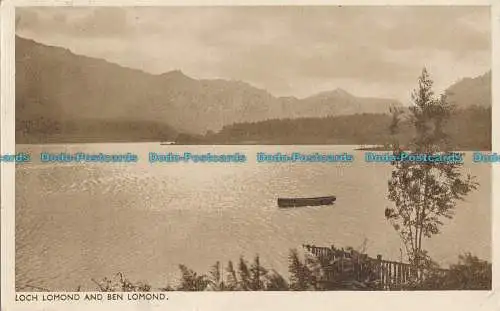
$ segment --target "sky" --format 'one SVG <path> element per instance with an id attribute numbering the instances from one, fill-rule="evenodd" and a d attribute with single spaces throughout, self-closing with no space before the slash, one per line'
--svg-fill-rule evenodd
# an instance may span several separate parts
<path id="1" fill-rule="evenodd" d="M 462 78 L 479 76 L 491 69 L 491 35 L 489 7 L 445 6 L 406 7 L 400 6 L 256 6 L 252 7 L 57 7 L 17 8 L 17 35 L 46 44 L 69 48 L 73 53 L 100 58 L 128 67 L 140 69 L 155 74 L 178 70 L 193 78 L 202 79 L 218 78 L 243 81 L 264 89 L 276 96 L 293 96 L 301 98 L 325 91 L 342 88 L 357 96 L 395 98 L 407 104 L 422 67 L 426 66 L 435 82 L 435 89 L 438 93 Z"/>

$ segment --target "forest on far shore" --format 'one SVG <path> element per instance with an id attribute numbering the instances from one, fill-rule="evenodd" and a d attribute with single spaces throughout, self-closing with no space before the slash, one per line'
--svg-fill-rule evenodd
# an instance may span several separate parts
<path id="1" fill-rule="evenodd" d="M 205 135 L 197 135 L 179 134 L 175 141 L 179 144 L 279 144 L 322 144 L 345 145 L 382 145 L 388 142 L 392 136 L 388 128 L 392 117 L 387 114 L 366 114 L 360 114 L 318 118 L 278 119 L 247 123 L 238 123 L 226 126 L 220 131 L 215 133 L 210 131 Z M 448 135 L 450 147 L 455 150 L 491 150 L 491 107 L 472 106 L 464 109 L 458 109 L 454 111 L 445 125 L 445 130 Z M 403 144 L 410 141 L 414 135 L 414 131 L 409 121 L 403 121 L 400 125 L 400 131 L 397 135 L 398 140 Z"/>
<path id="2" fill-rule="evenodd" d="M 16 143 L 23 144 L 108 142 L 150 142 L 173 141 L 177 144 L 237 145 L 243 144 L 286 145 L 294 144 L 311 145 L 325 144 L 338 145 L 383 145 L 392 137 L 388 129 L 392 117 L 388 114 L 373 114 L 366 113 L 350 115 L 315 118 L 277 119 L 246 123 L 237 123 L 226 126 L 217 132 L 208 131 L 205 135 L 199 135 L 180 133 L 165 124 L 153 122 L 126 120 L 110 122 L 103 120 L 58 121 L 42 118 L 16 122 Z M 491 150 L 491 108 L 474 106 L 454 111 L 445 126 L 445 130 L 449 137 L 450 146 L 455 150 Z M 410 141 L 414 134 L 411 124 L 403 121 L 400 126 L 401 130 L 396 136 L 403 143 Z"/>

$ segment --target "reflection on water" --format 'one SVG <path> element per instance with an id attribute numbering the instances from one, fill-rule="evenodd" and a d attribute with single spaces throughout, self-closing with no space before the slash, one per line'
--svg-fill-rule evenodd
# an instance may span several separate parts
<path id="1" fill-rule="evenodd" d="M 178 277 L 178 264 L 182 263 L 200 272 L 206 272 L 215 261 L 237 260 L 240 255 L 250 258 L 259 253 L 265 265 L 286 275 L 288 250 L 306 243 L 319 245 L 360 246 L 366 237 L 369 255 L 381 254 L 386 258 L 399 259 L 401 246 L 397 235 L 384 217 L 385 207 L 391 204 L 386 198 L 390 165 L 363 163 L 361 152 L 354 152 L 357 161 L 351 164 L 257 164 L 254 157 L 257 152 L 328 151 L 333 152 L 350 151 L 353 147 L 329 146 L 160 146 L 156 144 L 91 144 L 85 145 L 18 146 L 18 151 L 41 152 L 136 152 L 140 158 L 139 164 L 47 164 L 35 163 L 17 166 L 16 174 L 16 285 L 30 284 L 57 290 L 75 290 L 80 284 L 85 288 L 94 288 L 91 278 L 99 279 L 121 271 L 134 280 L 148 281 L 154 286 L 164 286 L 168 281 Z M 428 249 L 435 259 L 444 264 L 456 261 L 459 253 L 469 251 L 483 258 L 490 259 L 490 165 L 470 163 L 467 159 L 465 169 L 477 177 L 482 186 L 459 205 L 455 219 L 444 228 L 443 233 L 428 242 Z M 249 160 L 247 164 L 148 164 L 147 152 L 181 152 L 194 151 L 224 153 L 245 152 Z M 337 202 L 331 206 L 278 210 L 276 203 L 277 197 L 318 196 L 337 195 Z"/>

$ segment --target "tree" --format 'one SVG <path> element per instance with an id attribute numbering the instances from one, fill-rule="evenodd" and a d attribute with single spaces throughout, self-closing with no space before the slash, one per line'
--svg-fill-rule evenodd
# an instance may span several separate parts
<path id="1" fill-rule="evenodd" d="M 289 256 L 289 261 L 290 283 L 290 289 L 296 291 L 302 291 L 311 289 L 312 285 L 312 281 L 313 277 L 312 272 L 305 263 L 302 263 L 299 257 L 298 253 L 296 249 L 291 249 Z"/>
<path id="2" fill-rule="evenodd" d="M 95 279 L 90 279 L 99 287 L 99 291 L 104 292 L 148 292 L 152 290 L 152 288 L 149 284 L 141 282 L 133 282 L 126 278 L 123 273 L 119 272 L 114 277 L 110 279 L 106 277 L 100 281 L 96 281 Z"/>
<path id="3" fill-rule="evenodd" d="M 283 276 L 282 276 L 278 273 L 276 271 L 272 270 L 271 272 L 266 275 L 266 283 L 265 290 L 270 291 L 285 291 L 289 290 L 289 286 L 288 283 Z"/>
<path id="4" fill-rule="evenodd" d="M 441 270 L 436 270 L 430 273 L 421 283 L 417 284 L 411 289 L 422 290 L 491 290 L 492 282 L 492 263 L 480 259 L 468 253 L 464 254 L 459 256 L 459 263 L 451 265 L 450 269 L 445 271 Z"/>
<path id="5" fill-rule="evenodd" d="M 225 285 L 225 289 L 229 291 L 234 291 L 238 289 L 238 281 L 235 269 L 232 261 L 229 261 L 226 270 L 227 275 L 228 273 L 227 280 Z"/>
<path id="6" fill-rule="evenodd" d="M 194 271 L 181 264 L 179 267 L 181 271 L 181 283 L 178 289 L 180 291 L 204 291 L 209 283 L 205 275 L 199 275 Z"/>
<path id="7" fill-rule="evenodd" d="M 492 286 L 492 264 L 468 253 L 459 256 L 459 263 L 451 266 L 450 270 L 446 275 L 448 283 L 448 287 L 451 289 L 480 290 L 491 290 Z"/>
<path id="8" fill-rule="evenodd" d="M 244 291 L 248 291 L 251 290 L 251 274 L 246 261 L 243 257 L 240 257 L 239 266 L 238 264 L 239 284 L 239 288 Z"/>
<path id="9" fill-rule="evenodd" d="M 264 280 L 267 275 L 268 271 L 260 264 L 260 259 L 258 255 L 256 255 L 252 264 L 250 268 L 250 289 L 254 291 L 263 290 L 265 289 L 265 285 Z"/>
<path id="10" fill-rule="evenodd" d="M 223 281 L 223 275 L 221 272 L 221 265 L 219 261 L 217 261 L 212 267 L 210 271 L 209 270 L 208 285 L 209 289 L 213 291 L 224 291 L 225 289 L 225 285 Z"/>
<path id="11" fill-rule="evenodd" d="M 431 87 L 433 83 L 424 67 L 418 81 L 418 85 L 412 95 L 412 104 L 410 111 L 409 120 L 415 130 L 415 137 L 407 147 L 408 151 L 403 151 L 398 144 L 393 144 L 393 155 L 399 157 L 405 154 L 420 157 L 419 161 L 392 161 L 393 169 L 388 185 L 388 198 L 393 201 L 395 206 L 386 208 L 385 215 L 399 234 L 405 247 L 410 263 L 420 270 L 429 258 L 423 246 L 423 239 L 438 234 L 445 218 L 452 219 L 457 201 L 462 200 L 471 191 L 476 189 L 478 185 L 470 174 L 464 177 L 460 171 L 461 164 L 456 154 L 445 153 L 447 149 L 447 135 L 443 132 L 443 127 L 453 108 L 446 101 L 446 96 L 435 97 Z M 449 160 L 440 162 L 433 162 L 425 159 L 436 155 L 447 156 Z M 398 116 L 396 115 L 390 127 L 392 133 L 396 133 Z M 452 157 L 457 161 L 453 162 Z"/>

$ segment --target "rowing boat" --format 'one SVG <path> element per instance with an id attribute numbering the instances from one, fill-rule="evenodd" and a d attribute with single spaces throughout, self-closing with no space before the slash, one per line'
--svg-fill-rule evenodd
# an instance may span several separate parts
<path id="1" fill-rule="evenodd" d="M 311 206 L 332 205 L 336 200 L 336 196 L 325 196 L 324 197 L 320 197 L 298 198 L 278 198 L 278 207 L 284 208 Z"/>

